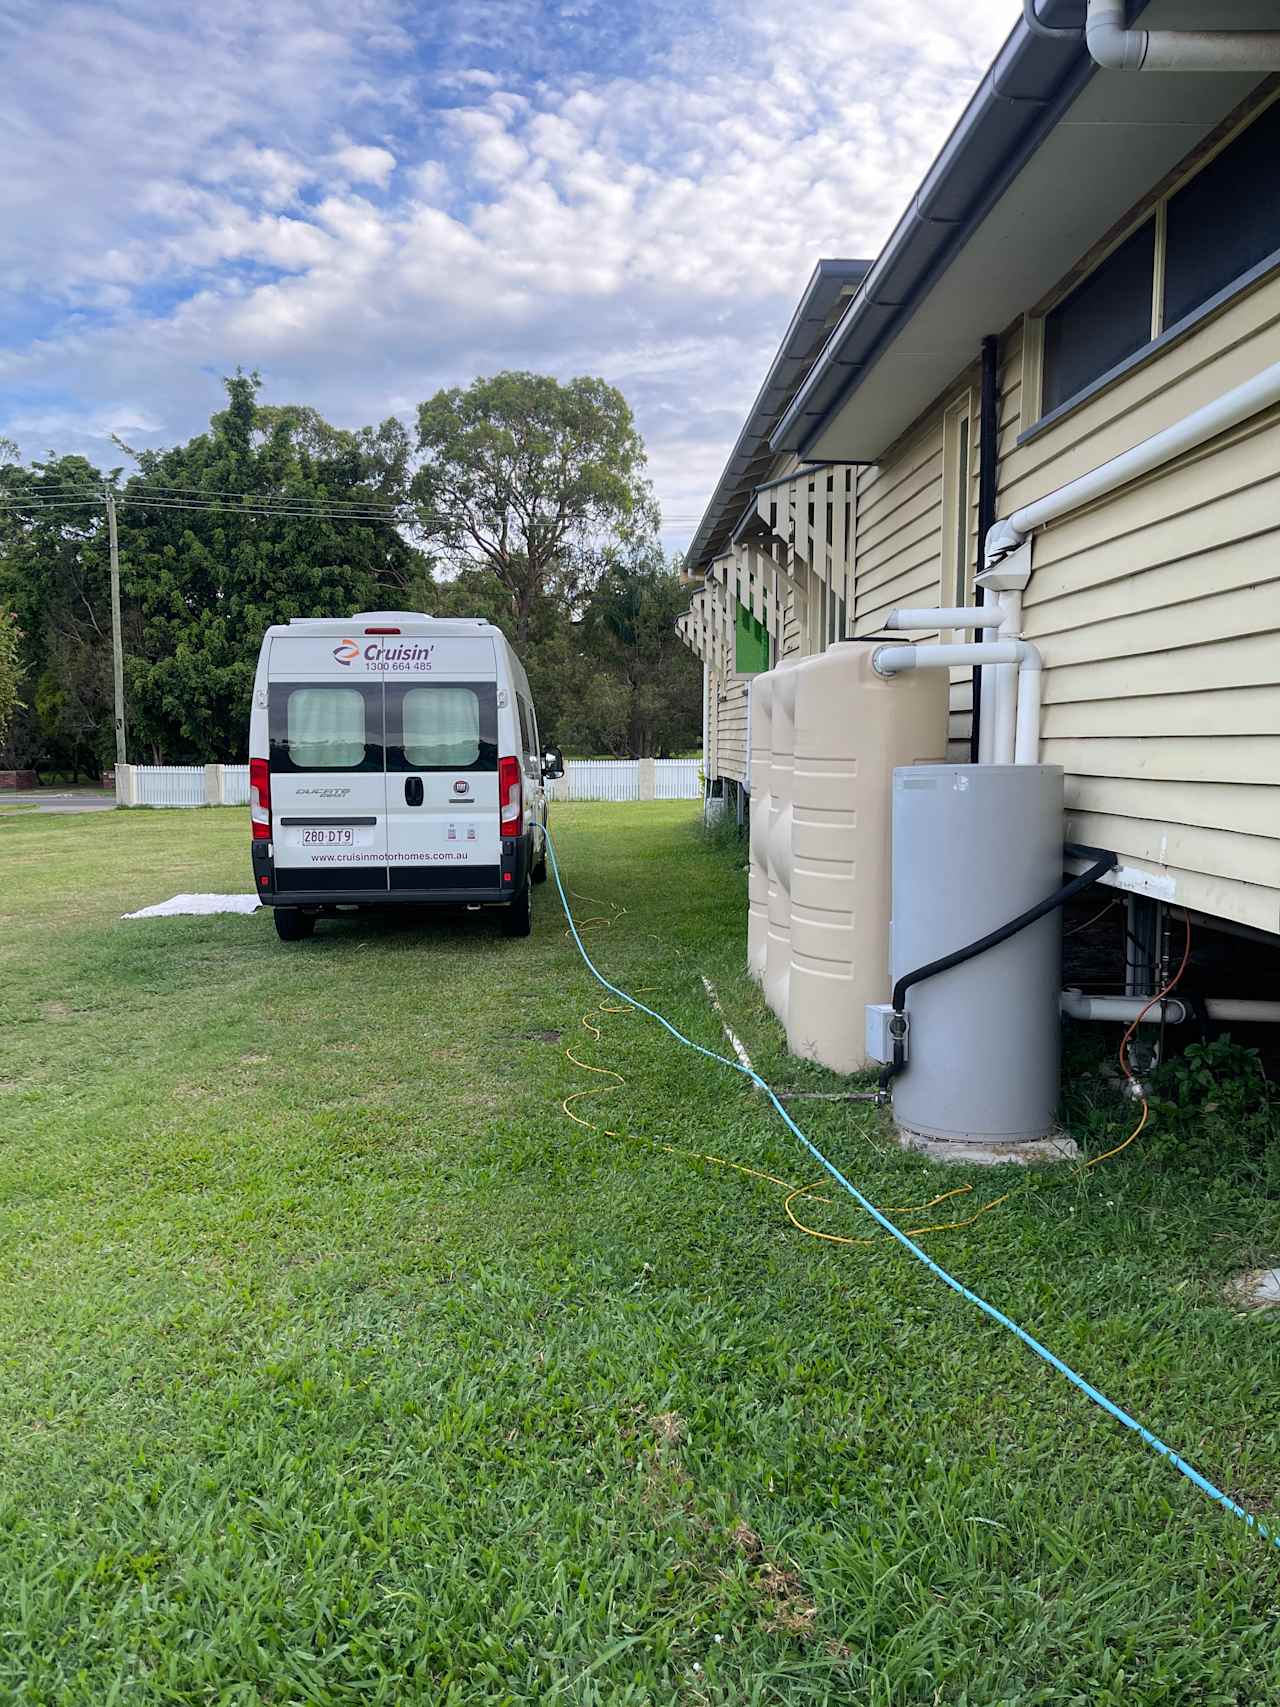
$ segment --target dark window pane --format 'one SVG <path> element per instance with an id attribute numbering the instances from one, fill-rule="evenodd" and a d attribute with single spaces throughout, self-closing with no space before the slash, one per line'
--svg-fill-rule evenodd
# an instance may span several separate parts
<path id="1" fill-rule="evenodd" d="M 1170 326 L 1280 247 L 1280 105 L 1273 105 L 1190 181 L 1168 204 L 1164 324 Z"/>
<path id="2" fill-rule="evenodd" d="M 1042 412 L 1047 413 L 1150 341 L 1154 261 L 1154 222 L 1149 219 L 1045 318 Z"/>
<path id="3" fill-rule="evenodd" d="M 412 685 L 398 682 L 387 686 L 386 720 L 387 728 L 386 767 L 389 772 L 492 771 L 497 769 L 497 719 L 495 683 L 424 683 Z"/>
<path id="4" fill-rule="evenodd" d="M 406 690 L 401 708 L 404 753 L 407 763 L 414 768 L 465 768 L 475 765 L 480 749 L 480 710 L 477 695 L 470 687 L 433 686 Z"/>
<path id="5" fill-rule="evenodd" d="M 270 764 L 274 771 L 297 774 L 324 771 L 381 771 L 383 767 L 382 734 L 382 683 L 345 686 L 275 683 L 269 689 Z"/>
<path id="6" fill-rule="evenodd" d="M 295 767 L 302 770 L 349 769 L 363 762 L 366 748 L 365 727 L 365 700 L 359 688 L 302 687 L 289 692 L 286 715 L 289 755 Z"/>

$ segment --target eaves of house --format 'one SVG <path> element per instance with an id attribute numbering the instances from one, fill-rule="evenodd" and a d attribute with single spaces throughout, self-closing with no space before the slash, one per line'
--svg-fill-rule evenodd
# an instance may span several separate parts
<path id="1" fill-rule="evenodd" d="M 1097 71 L 1083 43 L 1083 0 L 1039 0 L 1042 21 L 1076 33 L 1048 40 L 1018 21 L 875 262 L 820 262 L 691 543 L 685 567 L 695 574 L 728 545 L 756 487 L 788 456 L 807 462 L 873 462 L 905 431 L 957 372 L 975 359 L 983 336 L 998 332 L 1061 283 L 1074 265 L 1259 84 L 1258 72 L 1131 76 Z M 1208 0 L 1152 0 L 1130 9 L 1152 28 L 1204 28 Z M 1275 0 L 1213 0 L 1213 29 L 1260 29 L 1275 25 Z"/>

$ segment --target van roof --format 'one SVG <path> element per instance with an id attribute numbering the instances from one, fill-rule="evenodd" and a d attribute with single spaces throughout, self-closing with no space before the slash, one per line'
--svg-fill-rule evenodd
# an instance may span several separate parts
<path id="1" fill-rule="evenodd" d="M 271 637 L 284 635 L 347 636 L 354 629 L 393 628 L 408 636 L 429 634 L 439 637 L 489 635 L 506 640 L 501 630 L 483 618 L 437 618 L 421 612 L 391 611 L 365 611 L 343 617 L 321 618 L 293 618 L 286 624 L 272 625 L 267 632 Z"/>

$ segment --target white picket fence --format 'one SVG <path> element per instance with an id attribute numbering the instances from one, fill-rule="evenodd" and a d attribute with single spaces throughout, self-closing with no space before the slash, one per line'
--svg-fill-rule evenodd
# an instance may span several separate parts
<path id="1" fill-rule="evenodd" d="M 201 765 L 188 766 L 141 766 L 131 767 L 135 781 L 136 797 L 130 804 L 175 807 L 203 806 L 207 803 L 206 792 L 205 767 Z"/>
<path id="2" fill-rule="evenodd" d="M 703 794 L 700 759 L 655 760 L 656 783 L 655 798 L 665 800 L 686 800 L 701 799 Z"/>
<path id="3" fill-rule="evenodd" d="M 551 800 L 606 800 L 610 801 L 700 799 L 703 792 L 699 774 L 700 762 L 696 759 L 660 760 L 592 760 L 566 760 L 566 776 L 547 785 Z"/>
<path id="4" fill-rule="evenodd" d="M 579 801 L 694 800 L 702 797 L 699 759 L 666 760 L 567 760 L 565 777 L 547 784 L 550 799 Z M 117 793 L 121 804 L 162 807 L 189 807 L 209 805 L 248 805 L 249 795 L 247 764 L 177 766 L 124 766 Z"/>
<path id="5" fill-rule="evenodd" d="M 249 798 L 248 765 L 209 764 L 180 766 L 126 766 L 118 768 L 117 799 L 120 804 L 159 807 L 195 807 L 209 805 L 247 805 Z"/>

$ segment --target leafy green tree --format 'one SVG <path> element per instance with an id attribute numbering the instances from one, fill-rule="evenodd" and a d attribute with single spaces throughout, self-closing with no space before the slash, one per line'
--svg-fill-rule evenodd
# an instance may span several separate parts
<path id="1" fill-rule="evenodd" d="M 111 751 L 110 638 L 102 473 L 81 457 L 65 457 L 21 466 L 14 446 L 0 446 L 7 459 L 0 463 L 0 603 L 12 612 L 22 634 L 20 657 L 28 704 L 13 717 L 3 749 L 3 763 L 78 773 L 94 773 Z"/>
<path id="2" fill-rule="evenodd" d="M 254 665 L 263 628 L 289 618 L 392 606 L 493 619 L 521 649 L 546 737 L 574 751 L 656 753 L 696 742 L 699 720 L 697 666 L 677 643 L 671 624 L 686 600 L 652 543 L 654 515 L 639 436 L 621 394 L 597 380 L 557 381 L 523 374 L 501 375 L 423 404 L 418 435 L 426 460 L 413 477 L 411 437 L 395 419 L 356 432 L 335 428 L 307 405 L 260 403 L 258 376 L 239 373 L 226 381 L 227 404 L 191 442 L 167 450 L 132 452 L 138 472 L 102 471 L 78 456 L 21 465 L 15 448 L 0 441 L 0 611 L 10 612 L 26 707 L 14 706 L 0 763 L 92 775 L 113 753 L 110 609 L 104 490 L 114 491 L 119 521 L 127 716 L 130 753 L 159 762 L 199 761 L 243 754 Z M 406 538 L 405 522 L 415 514 L 430 555 Z"/>
<path id="3" fill-rule="evenodd" d="M 689 593 L 655 547 L 648 547 L 610 565 L 589 598 L 582 625 L 583 651 L 610 686 L 605 698 L 584 694 L 583 712 L 596 718 L 595 741 L 609 751 L 638 757 L 659 756 L 695 746 L 701 738 L 701 665 L 679 639 L 674 624 L 688 604 Z"/>
<path id="4" fill-rule="evenodd" d="M 19 697 L 19 688 L 23 674 L 21 647 L 22 633 L 13 612 L 0 607 L 0 745 L 4 745 L 14 713 L 23 707 Z"/>
<path id="5" fill-rule="evenodd" d="M 264 628 L 297 616 L 325 616 L 403 602 L 405 589 L 425 572 L 421 557 L 396 528 L 406 494 L 410 444 L 403 426 L 394 420 L 355 433 L 332 427 L 310 408 L 258 404 L 259 377 L 239 374 L 226 381 L 228 406 L 212 418 L 208 432 L 173 450 L 137 453 L 139 471 L 120 491 L 120 547 L 123 592 L 130 614 L 126 650 L 126 689 L 132 738 L 161 762 L 243 754 L 255 660 Z"/>
<path id="6" fill-rule="evenodd" d="M 524 372 L 506 372 L 439 392 L 419 407 L 417 442 L 423 461 L 411 484 L 420 533 L 428 549 L 453 571 L 484 570 L 500 590 L 516 647 L 523 649 L 533 633 L 539 599 L 553 598 L 568 613 L 601 572 L 610 546 L 651 536 L 656 512 L 645 473 L 645 449 L 623 394 L 598 378 L 577 378 L 563 385 L 552 377 Z"/>

